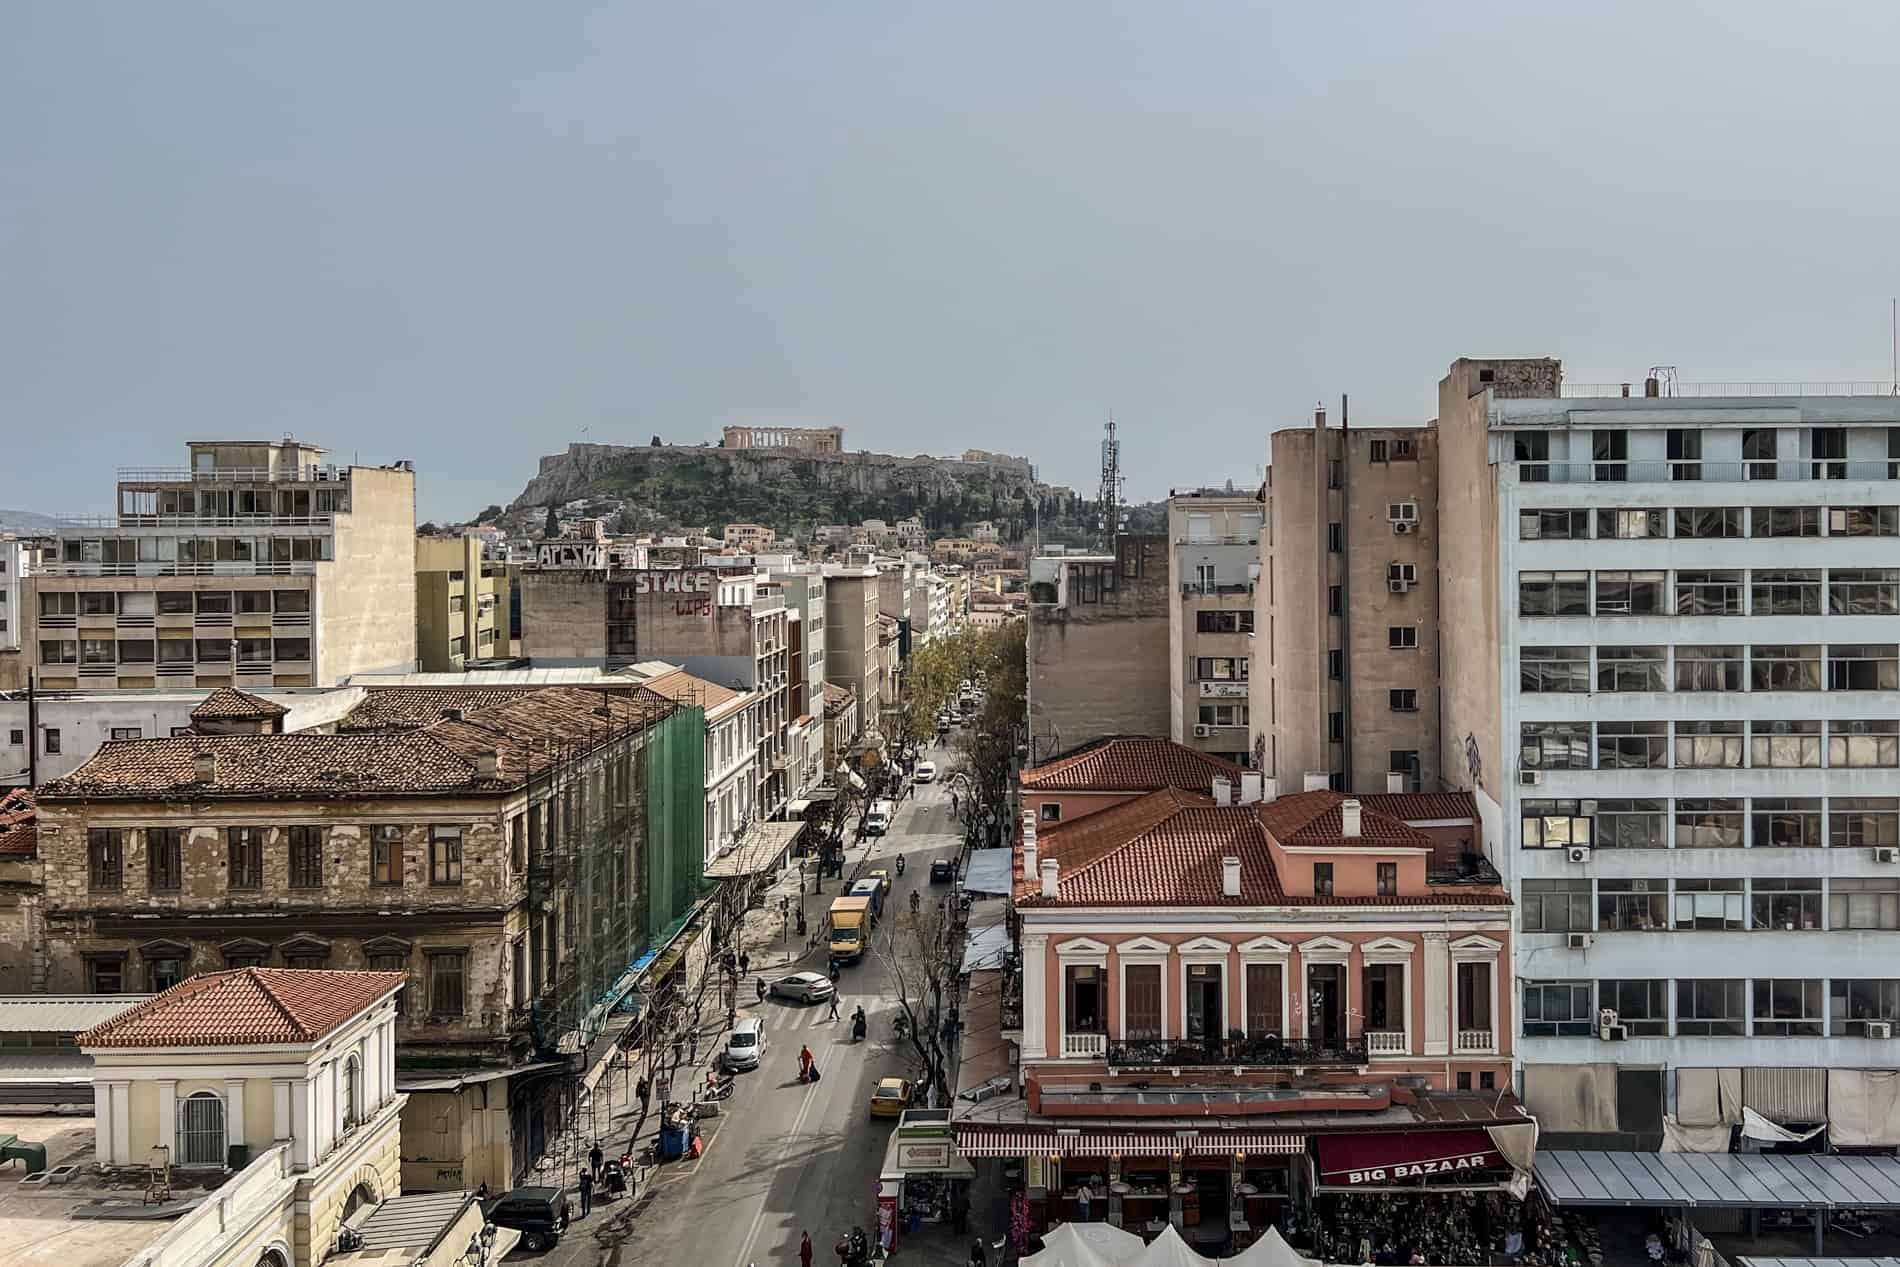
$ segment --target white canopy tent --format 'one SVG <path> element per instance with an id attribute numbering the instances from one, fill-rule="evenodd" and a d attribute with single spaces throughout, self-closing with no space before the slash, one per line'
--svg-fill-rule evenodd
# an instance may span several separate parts
<path id="1" fill-rule="evenodd" d="M 1196 1252 L 1170 1223 L 1150 1244 L 1138 1235 L 1107 1223 L 1061 1223 L 1043 1236 L 1044 1251 L 1021 1259 L 1021 1267 L 1319 1267 L 1318 1261 L 1299 1254 L 1286 1242 L 1276 1228 L 1269 1228 L 1255 1243 L 1240 1254 L 1226 1259 L 1211 1258 Z"/>
<path id="2" fill-rule="evenodd" d="M 1270 1227 L 1250 1246 L 1239 1254 L 1222 1260 L 1224 1267 L 1317 1267 L 1317 1261 L 1301 1255 L 1287 1243 L 1276 1227 Z"/>

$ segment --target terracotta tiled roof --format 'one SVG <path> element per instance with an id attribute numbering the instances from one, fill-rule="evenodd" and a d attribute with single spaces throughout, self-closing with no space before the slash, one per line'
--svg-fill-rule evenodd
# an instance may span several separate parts
<path id="1" fill-rule="evenodd" d="M 193 718 L 273 718 L 285 716 L 288 711 L 285 707 L 240 690 L 226 687 L 212 690 L 200 704 L 190 711 Z"/>
<path id="2" fill-rule="evenodd" d="M 848 688 L 829 682 L 823 686 L 823 708 L 826 716 L 830 717 L 840 715 L 855 698 L 855 694 Z"/>
<path id="3" fill-rule="evenodd" d="M 742 698 L 744 693 L 730 689 L 718 683 L 689 674 L 682 668 L 648 679 L 642 683 L 645 688 L 673 701 L 686 705 L 699 704 L 709 717 L 725 706 Z"/>
<path id="4" fill-rule="evenodd" d="M 17 788 L 0 795 L 0 856 L 32 857 L 37 851 L 37 821 L 33 795 L 25 788 Z"/>
<path id="5" fill-rule="evenodd" d="M 1359 798 L 1367 809 L 1408 822 L 1431 820 L 1476 819 L 1475 800 L 1469 792 L 1431 792 L 1363 795 Z"/>
<path id="6" fill-rule="evenodd" d="M 1213 777 L 1226 777 L 1238 788 L 1242 772 L 1239 766 L 1214 756 L 1159 737 L 1128 736 L 1107 738 L 1084 749 L 1022 772 L 1021 781 L 1023 787 L 1045 792 L 1144 792 L 1166 787 L 1210 793 Z"/>
<path id="7" fill-rule="evenodd" d="M 79 1046 L 101 1048 L 222 1047 L 316 1042 L 405 983 L 404 973 L 282 969 L 253 967 L 194 976 L 79 1036 Z"/>
<path id="8" fill-rule="evenodd" d="M 1343 848 L 1389 846 L 1430 849 L 1432 839 L 1400 820 L 1372 810 L 1361 799 L 1361 829 L 1358 838 L 1344 838 L 1342 805 L 1348 798 L 1343 792 L 1313 791 L 1286 796 L 1254 806 L 1263 825 L 1283 846 L 1334 846 Z"/>
<path id="9" fill-rule="evenodd" d="M 304 797 L 497 791 L 520 785 L 531 773 L 623 732 L 644 728 L 675 710 L 671 702 L 644 691 L 616 694 L 578 688 L 549 687 L 528 691 L 455 720 L 440 719 L 421 729 L 331 734 L 313 733 L 208 737 L 194 736 L 107 742 L 71 775 L 41 787 L 40 800 L 295 795 Z M 215 757 L 211 780 L 198 781 L 195 758 L 202 752 Z M 497 757 L 497 773 L 489 780 L 480 776 L 478 765 L 489 752 Z"/>
<path id="10" fill-rule="evenodd" d="M 374 731 L 413 729 L 428 726 L 443 718 L 445 711 L 459 710 L 466 714 L 508 703 L 544 688 L 527 686 L 456 686 L 452 687 L 371 687 L 362 701 L 346 716 L 339 728 L 346 731 Z"/>

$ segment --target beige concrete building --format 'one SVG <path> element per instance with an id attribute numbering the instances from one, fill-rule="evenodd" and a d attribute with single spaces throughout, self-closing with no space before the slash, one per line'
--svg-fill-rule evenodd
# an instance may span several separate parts
<path id="1" fill-rule="evenodd" d="M 484 559 L 480 537 L 458 536 L 416 538 L 417 652 L 421 672 L 461 671 L 469 661 L 505 658 L 511 654 L 508 565 Z"/>
<path id="2" fill-rule="evenodd" d="M 1230 488 L 1175 491 L 1168 501 L 1169 577 L 1169 656 L 1170 740 L 1247 767 L 1252 764 L 1249 691 L 1255 627 L 1254 594 L 1261 571 L 1265 508 L 1259 493 L 1236 493 Z"/>
<path id="3" fill-rule="evenodd" d="M 1168 667 L 1170 606 L 1179 600 L 1171 592 L 1167 537 L 1159 535 L 1121 534 L 1112 553 L 1039 557 L 1031 560 L 1027 639 L 1030 762 L 1035 764 L 1094 740 L 1117 734 L 1165 735 L 1171 732 Z"/>
<path id="4" fill-rule="evenodd" d="M 749 552 L 757 552 L 770 549 L 776 542 L 776 531 L 769 526 L 753 523 L 733 523 L 724 525 L 723 540 L 726 547 Z"/>
<path id="5" fill-rule="evenodd" d="M 866 731 L 877 726 L 883 701 L 880 690 L 881 658 L 878 624 L 880 581 L 876 568 L 829 567 L 825 569 L 826 628 L 826 682 L 849 689 L 857 702 L 859 727 Z"/>
<path id="6" fill-rule="evenodd" d="M 1274 432 L 1268 483 L 1269 527 L 1263 547 L 1265 584 L 1256 589 L 1255 644 L 1267 648 L 1264 665 L 1255 660 L 1251 692 L 1256 758 L 1284 793 L 1316 784 L 1342 790 L 1419 791 L 1439 787 L 1437 728 L 1439 632 L 1437 587 L 1437 434 L 1432 428 L 1349 428 L 1329 426 L 1322 408 L 1311 427 Z"/>
<path id="7" fill-rule="evenodd" d="M 837 454 L 844 452 L 844 429 L 840 427 L 810 428 L 779 426 L 727 426 L 722 429 L 722 447 L 726 449 L 783 448 L 813 453 Z"/>
<path id="8" fill-rule="evenodd" d="M 23 637 L 41 686 L 50 689 L 331 686 L 355 672 L 413 670 L 416 658 L 415 485 L 408 465 L 372 467 L 326 465 L 320 448 L 287 440 L 260 443 L 194 442 L 185 468 L 120 470 L 115 514 L 66 532 L 46 550 L 23 586 Z"/>

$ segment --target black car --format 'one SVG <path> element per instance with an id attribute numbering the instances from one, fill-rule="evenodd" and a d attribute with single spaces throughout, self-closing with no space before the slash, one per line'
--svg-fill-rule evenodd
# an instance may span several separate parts
<path id="1" fill-rule="evenodd" d="M 486 1220 L 500 1227 L 521 1231 L 521 1246 L 527 1250 L 538 1251 L 553 1248 L 567 1228 L 569 1221 L 569 1205 L 564 1188 L 549 1186 L 534 1186 L 514 1189 L 495 1199 L 485 1211 Z"/>
<path id="2" fill-rule="evenodd" d="M 950 859 L 937 859 L 930 864 L 929 879 L 931 883 L 948 882 L 954 880 L 954 865 Z"/>

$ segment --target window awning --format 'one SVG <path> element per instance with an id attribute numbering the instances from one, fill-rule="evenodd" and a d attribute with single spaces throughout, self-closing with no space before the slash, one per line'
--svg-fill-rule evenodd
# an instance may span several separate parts
<path id="1" fill-rule="evenodd" d="M 1333 1189 L 1382 1188 L 1451 1176 L 1469 1176 L 1476 1179 L 1486 1171 L 1509 1170 L 1509 1164 L 1483 1129 L 1322 1135 L 1318 1138 L 1318 1186 Z"/>
<path id="2" fill-rule="evenodd" d="M 1539 1153 L 1534 1167 L 1537 1184 L 1548 1200 L 1557 1205 L 1638 1207 L 1691 1206 L 1746 1208 L 1900 1208 L 1900 1158 L 1885 1156 L 1846 1156 L 1815 1154 L 1718 1154 L 1551 1150 Z"/>
<path id="3" fill-rule="evenodd" d="M 1304 1153 L 1306 1136 L 1252 1132 L 1199 1131 L 1180 1135 L 1148 1132 L 1083 1131 L 1077 1134 L 1046 1126 L 1017 1129 L 965 1125 L 957 1129 L 958 1152 L 967 1157 L 1018 1157 L 1053 1153 L 1072 1156 L 1168 1157 L 1177 1151 L 1199 1156 L 1228 1155 L 1239 1151 L 1252 1155 L 1290 1155 Z"/>

